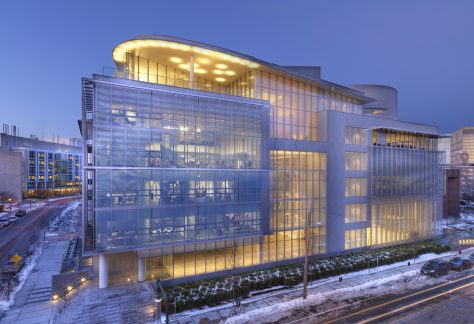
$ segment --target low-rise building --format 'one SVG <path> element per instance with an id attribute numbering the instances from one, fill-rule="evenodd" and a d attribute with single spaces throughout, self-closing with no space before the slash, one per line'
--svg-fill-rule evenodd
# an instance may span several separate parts
<path id="1" fill-rule="evenodd" d="M 23 198 L 34 197 L 45 198 L 45 197 L 66 195 L 80 193 L 82 186 L 81 176 L 82 164 L 82 147 L 44 141 L 34 137 L 28 138 L 4 133 L 0 133 L 0 161 L 3 171 L 0 172 L 0 192 L 8 191 L 14 194 L 19 201 Z"/>

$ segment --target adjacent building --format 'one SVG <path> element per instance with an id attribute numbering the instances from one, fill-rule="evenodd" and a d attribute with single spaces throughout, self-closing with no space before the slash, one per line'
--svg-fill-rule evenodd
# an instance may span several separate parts
<path id="1" fill-rule="evenodd" d="M 452 134 L 451 147 L 451 163 L 460 170 L 460 191 L 461 195 L 465 195 L 474 196 L 474 126 L 460 128 Z"/>
<path id="2" fill-rule="evenodd" d="M 442 151 L 442 163 L 445 165 L 450 165 L 451 163 L 451 135 L 449 134 L 444 134 L 439 136 L 438 141 L 438 151 Z"/>
<path id="3" fill-rule="evenodd" d="M 445 183 L 445 189 L 443 197 L 443 218 L 455 218 L 459 217 L 460 207 L 459 201 L 460 197 L 460 169 L 455 167 L 444 167 Z"/>
<path id="4" fill-rule="evenodd" d="M 442 210 L 443 179 L 442 154 L 438 149 L 438 127 L 398 120 L 397 89 L 380 85 L 344 86 L 321 79 L 320 67 L 280 66 L 243 54 L 207 44 L 162 35 L 150 35 L 135 38 L 118 45 L 112 52 L 117 69 L 83 79 L 82 129 L 84 157 L 83 215 L 84 253 L 92 256 L 100 287 L 107 287 L 109 276 L 132 273 L 140 281 L 153 278 L 176 281 L 222 273 L 236 269 L 250 269 L 299 260 L 304 256 L 305 240 L 311 240 L 311 253 L 321 255 L 428 238 L 438 234 Z M 305 236 L 307 226 L 310 234 Z"/>
<path id="5" fill-rule="evenodd" d="M 0 192 L 12 192 L 20 202 L 22 198 L 38 197 L 40 198 L 81 193 L 82 187 L 82 148 L 79 146 L 74 146 L 39 140 L 35 137 L 29 138 L 21 137 L 16 134 L 9 134 L 5 132 L 0 134 L 0 163 L 2 167 L 0 174 Z"/>

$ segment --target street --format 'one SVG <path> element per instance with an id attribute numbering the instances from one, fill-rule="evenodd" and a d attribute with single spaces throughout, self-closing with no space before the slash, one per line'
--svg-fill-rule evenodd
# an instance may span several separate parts
<path id="1" fill-rule="evenodd" d="M 0 229 L 0 265 L 5 264 L 10 257 L 15 253 L 22 255 L 25 255 L 29 250 L 32 244 L 36 242 L 40 233 L 40 229 L 47 225 L 49 220 L 59 214 L 67 205 L 64 200 L 57 200 L 59 201 L 49 202 L 44 206 L 29 212 L 25 217 L 19 217 L 16 223 Z"/>
<path id="2" fill-rule="evenodd" d="M 387 295 L 368 299 L 357 304 L 357 308 L 353 306 L 338 309 L 321 314 L 313 314 L 294 321 L 284 321 L 287 323 L 364 323 L 396 322 L 411 323 L 416 323 L 426 320 L 432 323 L 438 323 L 445 322 L 452 318 L 452 314 L 455 313 L 463 318 L 471 311 L 472 303 L 474 300 L 474 275 L 470 270 L 471 274 L 466 275 L 448 282 L 441 283 L 414 291 L 398 294 Z M 453 311 L 451 307 L 457 308 L 459 312 Z M 441 304 L 445 305 L 441 308 L 437 306 Z M 464 316 L 460 315 L 460 312 L 464 312 Z"/>

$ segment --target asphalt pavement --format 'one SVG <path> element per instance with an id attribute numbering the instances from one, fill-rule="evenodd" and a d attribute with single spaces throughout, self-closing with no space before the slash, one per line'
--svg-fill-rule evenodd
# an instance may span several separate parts
<path id="1" fill-rule="evenodd" d="M 48 223 L 50 219 L 60 214 L 67 205 L 63 200 L 47 203 L 47 204 L 30 212 L 25 216 L 18 218 L 17 222 L 1 229 L 0 230 L 0 265 L 4 265 L 13 254 L 17 253 L 21 255 L 25 255 L 30 251 L 31 247 L 38 239 L 41 233 L 41 228 L 44 228 Z"/>
<path id="2" fill-rule="evenodd" d="M 382 296 L 376 299 L 372 299 L 367 302 L 362 302 L 358 309 L 353 309 L 327 320 L 321 321 L 324 323 L 371 323 L 390 322 L 396 317 L 401 317 L 410 316 L 410 312 L 418 312 L 425 307 L 444 301 L 452 296 L 452 295 L 465 290 L 472 290 L 474 286 L 474 274 L 470 274 L 448 282 L 441 283 L 412 292 L 407 293 Z M 297 321 L 301 323 L 308 323 L 316 320 L 315 316 L 308 316 L 305 320 Z"/>

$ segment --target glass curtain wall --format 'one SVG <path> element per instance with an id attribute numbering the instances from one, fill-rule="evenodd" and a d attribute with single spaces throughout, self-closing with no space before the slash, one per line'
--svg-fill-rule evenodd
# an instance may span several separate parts
<path id="1" fill-rule="evenodd" d="M 362 114 L 362 105 L 353 99 L 328 90 L 322 89 L 309 82 L 304 82 L 270 72 L 259 70 L 253 71 L 255 80 L 255 98 L 269 101 L 271 106 L 271 137 L 298 140 L 315 141 L 322 140 L 318 138 L 317 125 L 318 121 L 317 113 L 324 110 L 332 110 L 344 112 Z"/>
<path id="2" fill-rule="evenodd" d="M 185 252 L 181 247 L 171 247 L 157 251 L 161 255 L 148 258 L 147 277 L 160 276 L 160 278 L 176 278 L 185 276 L 225 270 L 299 258 L 304 256 L 306 215 L 311 200 L 311 245 L 313 254 L 324 253 L 326 249 L 326 154 L 313 152 L 271 151 L 272 195 L 271 201 L 272 209 L 270 216 L 270 230 L 274 233 L 260 237 L 238 238 L 234 240 L 226 240 L 202 244 L 188 245 Z"/>
<path id="3" fill-rule="evenodd" d="M 331 110 L 349 113 L 362 114 L 362 104 L 355 99 L 327 89 L 320 88 L 313 82 L 305 82 L 284 74 L 257 69 L 249 70 L 228 84 L 214 82 L 197 73 L 194 74 L 194 82 L 191 86 L 189 68 L 177 69 L 166 65 L 131 53 L 127 53 L 125 73 L 119 71 L 115 76 L 119 77 L 123 76 L 129 79 L 178 87 L 191 88 L 200 90 L 265 100 L 270 102 L 271 108 L 271 124 L 270 137 L 298 140 L 314 141 L 323 140 L 318 138 L 317 125 L 317 112 L 325 110 Z"/>
<path id="4" fill-rule="evenodd" d="M 154 83 L 176 87 L 191 88 L 198 90 L 252 98 L 254 98 L 254 91 L 253 78 L 250 71 L 245 73 L 230 83 L 226 84 L 221 83 L 210 80 L 199 74 L 198 63 L 195 63 L 194 81 L 191 85 L 189 67 L 185 63 L 182 69 L 174 68 L 160 62 L 155 61 L 130 53 L 126 53 L 126 60 L 125 77 L 129 79 L 145 82 Z M 123 76 L 123 72 L 117 72 L 114 76 L 119 77 Z"/>
<path id="5" fill-rule="evenodd" d="M 268 217 L 268 196 L 261 194 L 268 191 L 268 139 L 261 129 L 268 129 L 268 108 L 260 104 L 199 97 L 178 93 L 144 90 L 130 87 L 101 84 L 96 85 L 97 105 L 94 113 L 95 201 L 95 228 L 96 250 L 105 250 L 136 247 L 151 244 L 181 244 L 203 240 L 215 240 L 230 237 L 261 235 L 266 227 L 262 225 L 262 216 Z"/>
<path id="6" fill-rule="evenodd" d="M 438 232 L 438 225 L 441 218 L 441 199 L 443 190 L 441 169 L 440 164 L 441 152 L 418 149 L 411 149 L 373 146 L 372 151 L 372 228 L 369 237 L 370 245 L 381 245 L 396 242 L 420 239 L 430 237 Z"/>
<path id="7" fill-rule="evenodd" d="M 314 246 L 313 253 L 325 253 L 326 205 L 326 183 L 327 169 L 325 153 L 288 151 L 271 151 L 271 177 L 272 199 L 272 213 L 270 219 L 270 229 L 275 232 L 275 243 L 277 255 L 273 257 L 277 260 L 284 260 L 304 256 L 304 235 L 307 213 L 310 212 L 312 217 L 309 225 L 313 230 L 311 246 Z"/>

